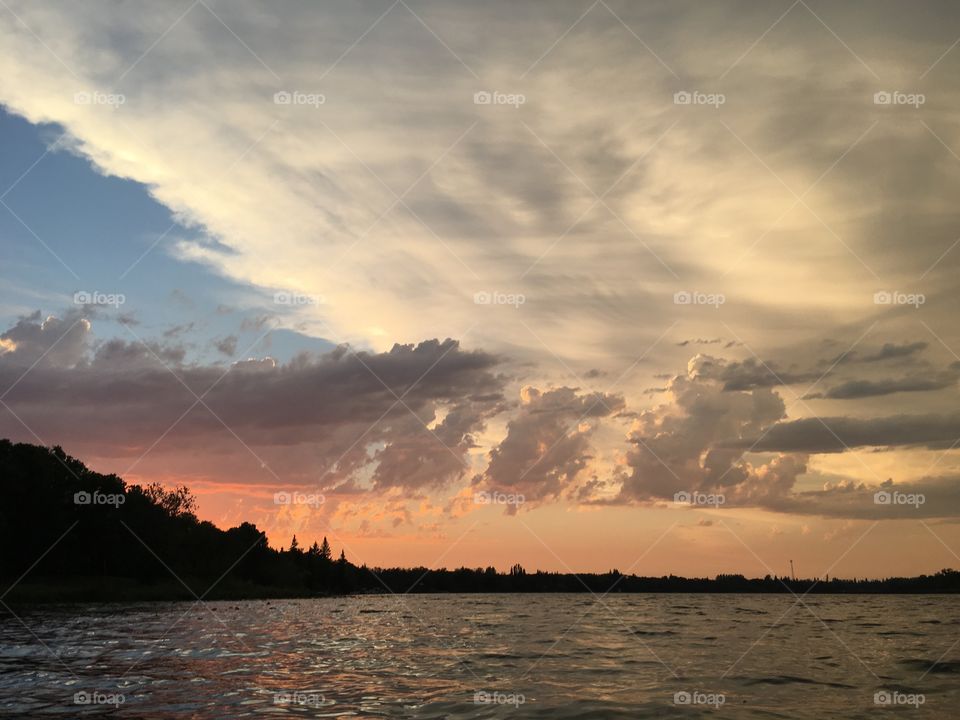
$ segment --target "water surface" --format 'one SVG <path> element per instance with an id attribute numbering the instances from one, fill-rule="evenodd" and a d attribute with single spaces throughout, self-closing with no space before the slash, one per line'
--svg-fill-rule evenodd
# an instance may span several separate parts
<path id="1" fill-rule="evenodd" d="M 448 595 L 370 596 L 333 599 L 54 607 L 0 615 L 0 716 L 11 717 L 246 718 L 250 717 L 531 718 L 781 718 L 954 717 L 960 701 L 960 599 L 952 596 L 806 596 L 800 604 L 790 595 L 610 595 L 601 600 L 585 595 Z"/>

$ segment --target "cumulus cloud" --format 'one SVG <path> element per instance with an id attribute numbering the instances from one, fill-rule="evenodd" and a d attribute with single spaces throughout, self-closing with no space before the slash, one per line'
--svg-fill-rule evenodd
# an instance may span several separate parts
<path id="1" fill-rule="evenodd" d="M 722 360 L 697 356 L 690 361 L 687 374 L 674 377 L 667 386 L 668 401 L 657 407 L 639 413 L 627 437 L 633 447 L 626 457 L 627 472 L 621 477 L 619 495 L 611 502 L 632 504 L 673 499 L 677 492 L 697 492 L 723 495 L 726 506 L 756 507 L 777 512 L 851 518 L 947 517 L 960 512 L 960 487 L 953 476 L 890 480 L 880 485 L 856 481 L 828 482 L 819 490 L 799 489 L 798 481 L 810 476 L 810 455 L 840 452 L 864 446 L 952 445 L 960 435 L 960 417 L 955 415 L 895 416 L 874 419 L 838 418 L 787 420 L 784 402 L 774 389 L 754 387 L 748 390 L 727 390 L 724 371 L 729 364 Z M 926 504 L 886 503 L 876 501 L 877 491 L 926 497 Z"/>
<path id="2" fill-rule="evenodd" d="M 548 390 L 527 386 L 522 389 L 519 413 L 508 422 L 506 438 L 489 453 L 489 464 L 484 474 L 474 479 L 476 485 L 502 492 L 522 494 L 527 502 L 536 503 L 560 497 L 574 485 L 579 475 L 588 465 L 591 458 L 591 438 L 600 419 L 614 414 L 625 407 L 623 396 L 599 392 L 581 393 L 576 388 L 564 387 Z"/>
<path id="3" fill-rule="evenodd" d="M 65 313 L 62 318 L 51 316 L 42 319 L 39 311 L 29 316 L 20 318 L 14 326 L 0 335 L 0 341 L 5 350 L 2 356 L 2 363 L 8 367 L 28 368 L 36 364 L 55 367 L 72 367 L 81 361 L 89 349 L 91 327 L 87 312 L 79 309 Z"/>
<path id="4" fill-rule="evenodd" d="M 755 387 L 749 390 L 728 390 L 728 364 L 718 359 L 698 356 L 690 361 L 687 374 L 674 377 L 667 386 L 669 401 L 655 408 L 640 413 L 629 433 L 628 440 L 633 446 L 626 459 L 629 473 L 623 480 L 618 501 L 625 502 L 672 498 L 679 491 L 702 491 L 721 492 L 744 504 L 760 504 L 768 497 L 788 492 L 797 476 L 805 471 L 806 458 L 802 455 L 778 457 L 760 465 L 753 465 L 742 458 L 742 451 L 728 446 L 730 439 L 748 437 L 762 432 L 784 417 L 785 406 L 779 395 L 769 388 Z M 743 365 L 738 363 L 735 372 L 739 373 Z"/>

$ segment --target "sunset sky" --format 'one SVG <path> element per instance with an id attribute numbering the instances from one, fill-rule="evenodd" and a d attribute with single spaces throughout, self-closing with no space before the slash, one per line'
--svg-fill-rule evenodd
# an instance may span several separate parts
<path id="1" fill-rule="evenodd" d="M 788 573 L 790 558 L 803 577 L 913 574 L 960 566 L 960 323 L 960 7 L 951 2 L 512 2 L 442 3 L 424 0 L 260 3 L 232 0 L 84 4 L 2 0 L 0 24 L 0 437 L 60 446 L 95 469 L 142 483 L 187 484 L 198 497 L 200 517 L 225 527 L 252 520 L 279 546 L 329 537 L 335 551 L 371 565 L 484 566 L 693 575 Z M 719 508 L 675 502 L 677 492 L 723 496 Z M 309 501 L 276 504 L 276 492 Z"/>

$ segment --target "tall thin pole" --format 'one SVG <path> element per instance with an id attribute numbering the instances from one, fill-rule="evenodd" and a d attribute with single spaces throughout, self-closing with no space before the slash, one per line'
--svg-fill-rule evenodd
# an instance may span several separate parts
<path id="1" fill-rule="evenodd" d="M 795 580 L 793 561 L 791 558 L 790 562 L 791 572 L 791 580 Z"/>

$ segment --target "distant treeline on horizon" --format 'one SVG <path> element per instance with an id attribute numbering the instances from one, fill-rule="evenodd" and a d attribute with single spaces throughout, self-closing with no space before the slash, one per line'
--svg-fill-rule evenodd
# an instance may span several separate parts
<path id="1" fill-rule="evenodd" d="M 4 500 L 0 507 L 0 579 L 0 595 L 8 602 L 39 602 L 227 599 L 371 593 L 589 592 L 601 595 L 609 592 L 770 593 L 952 593 L 960 591 L 960 572 L 949 569 L 913 578 L 861 579 L 794 579 L 772 576 L 751 579 L 738 574 L 721 574 L 714 578 L 642 577 L 611 570 L 604 573 L 528 572 L 518 564 L 503 574 L 492 567 L 471 569 L 373 568 L 352 564 L 342 551 L 336 558 L 326 538 L 305 548 L 294 538 L 287 550 L 270 548 L 265 534 L 250 522 L 225 530 L 195 517 L 196 502 L 186 486 L 169 491 L 158 484 L 130 486 L 118 476 L 98 474 L 60 449 L 0 440 L 0 482 Z"/>

